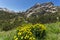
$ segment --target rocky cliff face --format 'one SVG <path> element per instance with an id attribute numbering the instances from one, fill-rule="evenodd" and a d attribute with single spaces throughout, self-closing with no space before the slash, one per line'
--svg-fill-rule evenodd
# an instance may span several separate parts
<path id="1" fill-rule="evenodd" d="M 41 3 L 43 4 L 38 3 L 36 4 L 32 7 L 26 11 L 26 16 L 28 17 L 35 13 L 40 13 L 44 12 L 53 13 L 57 12 L 57 6 L 56 8 L 52 2 L 48 2 L 46 3 Z"/>

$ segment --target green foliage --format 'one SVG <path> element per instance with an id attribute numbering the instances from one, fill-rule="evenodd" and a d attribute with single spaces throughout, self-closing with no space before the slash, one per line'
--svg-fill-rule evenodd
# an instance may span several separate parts
<path id="1" fill-rule="evenodd" d="M 23 24 L 24 22 L 25 24 L 24 18 L 22 17 L 17 13 L 18 14 L 14 13 L 11 13 L 3 11 L 0 11 L 0 26 L 1 30 L 7 31 L 12 29 L 18 26 Z"/>
<path id="2" fill-rule="evenodd" d="M 3 25 L 2 30 L 6 31 L 11 30 L 11 29 L 23 24 L 24 23 L 25 23 L 24 19 L 19 17 L 16 18 L 10 22 L 5 23 L 5 25 Z"/>
<path id="3" fill-rule="evenodd" d="M 47 24 L 49 23 L 45 24 L 46 28 L 46 35 L 44 40 L 60 40 L 60 22 L 55 22 L 57 23 L 53 23 Z M 5 32 L 1 32 L 0 30 L 0 40 L 13 40 L 14 34 L 15 36 L 16 31 L 15 30 L 17 29 L 13 30 L 15 29 Z M 19 26 L 21 27 L 18 27 L 19 30 L 25 28 L 24 26 L 28 26 L 26 25 L 30 26 L 32 24 L 27 25 L 29 24 L 24 25 L 26 24 L 21 25 L 24 27 Z M 38 40 L 37 38 L 36 40 Z M 35 27 L 35 29 L 36 29 L 36 28 Z M 25 31 L 25 30 L 24 29 L 24 31 Z M 16 35 L 17 37 L 17 34 Z M 34 37 L 35 37 L 35 36 L 34 35 Z M 40 40 L 40 39 L 39 38 L 39 40 Z M 42 38 L 42 40 L 43 40 L 43 39 Z"/>
<path id="4" fill-rule="evenodd" d="M 57 11 L 56 13 L 36 13 L 32 14 L 28 19 L 27 17 L 27 21 L 34 24 L 37 23 L 51 23 L 55 22 L 60 21 L 60 15 Z M 58 20 L 57 18 L 58 16 Z"/>
<path id="5" fill-rule="evenodd" d="M 11 30 L 6 32 L 2 31 L 2 33 L 0 30 L 0 40 L 13 40 L 13 36 L 15 35 L 16 31 L 15 30 Z"/>
<path id="6" fill-rule="evenodd" d="M 24 26 L 17 29 L 17 32 L 15 36 L 14 35 L 14 40 L 32 40 L 43 39 L 44 36 L 46 36 L 46 32 L 44 31 L 46 31 L 46 27 L 44 25 L 40 24 L 30 25 L 32 24 L 28 24 Z"/>
<path id="7" fill-rule="evenodd" d="M 44 25 L 40 24 L 35 24 L 34 27 L 30 28 L 32 29 L 32 33 L 37 37 L 35 38 L 40 38 L 41 39 L 42 37 L 43 39 L 46 34 L 46 27 Z"/>
<path id="8" fill-rule="evenodd" d="M 47 28 L 46 33 L 47 31 L 46 35 L 47 35 L 45 39 L 46 40 L 60 40 L 60 22 L 56 22 L 56 23 L 45 24 L 45 25 Z"/>

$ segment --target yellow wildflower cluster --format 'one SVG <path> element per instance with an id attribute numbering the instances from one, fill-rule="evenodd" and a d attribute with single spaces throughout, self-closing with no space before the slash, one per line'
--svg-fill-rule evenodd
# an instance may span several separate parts
<path id="1" fill-rule="evenodd" d="M 41 34 L 41 29 L 43 33 L 43 30 L 46 30 L 45 26 L 41 24 L 30 25 L 30 24 L 29 25 L 24 25 L 24 26 L 17 29 L 17 33 L 16 36 L 14 36 L 14 40 L 36 40 L 36 35 L 39 36 L 38 34 Z M 37 34 L 37 33 L 39 33 Z M 43 35 L 43 34 L 42 35 Z"/>
<path id="2" fill-rule="evenodd" d="M 46 30 L 46 27 L 42 24 L 35 24 L 34 27 L 37 27 L 43 30 Z"/>
<path id="3" fill-rule="evenodd" d="M 15 35 L 14 38 L 15 40 L 19 40 L 18 39 Z"/>
<path id="4" fill-rule="evenodd" d="M 42 24 L 36 24 L 32 26 L 34 27 L 30 28 L 33 30 L 31 30 L 33 34 L 34 34 L 36 38 L 40 38 L 40 39 L 44 37 L 46 34 L 46 27 Z"/>

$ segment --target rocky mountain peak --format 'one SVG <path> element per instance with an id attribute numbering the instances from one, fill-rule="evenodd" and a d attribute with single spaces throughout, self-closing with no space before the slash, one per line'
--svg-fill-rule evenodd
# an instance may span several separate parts
<path id="1" fill-rule="evenodd" d="M 42 4 L 46 4 L 55 5 L 51 2 L 47 2 L 45 3 Z"/>
<path id="2" fill-rule="evenodd" d="M 40 4 L 40 3 L 36 3 L 35 6 L 41 5 Z"/>
<path id="3" fill-rule="evenodd" d="M 43 4 L 38 3 L 36 4 L 26 11 L 26 14 L 28 18 L 31 14 L 40 12 L 40 13 L 44 11 L 47 12 L 53 13 L 57 12 L 57 10 L 53 3 L 52 2 L 49 2 L 45 3 L 41 3 Z M 41 12 L 41 10 L 42 10 L 42 11 Z"/>

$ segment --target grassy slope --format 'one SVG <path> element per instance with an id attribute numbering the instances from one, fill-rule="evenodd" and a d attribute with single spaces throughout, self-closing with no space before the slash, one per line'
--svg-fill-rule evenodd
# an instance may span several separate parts
<path id="1" fill-rule="evenodd" d="M 45 24 L 47 28 L 47 36 L 45 40 L 60 40 L 60 22 L 57 22 L 57 23 Z"/>
<path id="2" fill-rule="evenodd" d="M 47 32 L 46 30 L 47 34 L 47 38 L 46 36 L 45 40 L 60 40 L 60 22 L 56 22 L 58 23 L 45 24 L 46 28 L 47 26 Z M 4 32 L 0 32 L 0 40 L 12 40 L 14 33 L 15 35 L 15 30 L 11 30 L 11 31 Z"/>
<path id="3" fill-rule="evenodd" d="M 3 32 L 5 31 L 1 32 L 0 33 L 0 40 L 13 40 L 13 36 L 15 35 L 15 30 L 9 30 L 11 31 Z"/>

